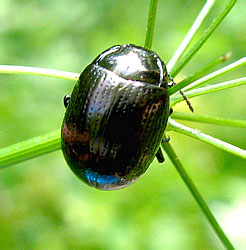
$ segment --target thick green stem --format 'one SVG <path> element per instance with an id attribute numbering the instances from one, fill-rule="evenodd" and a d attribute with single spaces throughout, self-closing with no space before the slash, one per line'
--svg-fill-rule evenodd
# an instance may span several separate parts
<path id="1" fill-rule="evenodd" d="M 161 145 L 167 154 L 182 179 L 191 193 L 193 197 L 194 198 L 208 220 L 215 232 L 218 236 L 221 241 L 227 249 L 234 249 L 228 238 L 226 236 L 208 207 L 206 203 L 200 194 L 198 190 L 189 176 L 186 172 L 182 164 L 178 158 L 171 145 L 169 142 L 165 142 Z"/>
<path id="2" fill-rule="evenodd" d="M 0 168 L 6 167 L 23 161 L 28 160 L 47 153 L 60 149 L 60 130 L 56 130 L 46 135 L 35 137 L 34 138 L 18 143 L 14 144 L 10 146 L 0 149 Z"/>

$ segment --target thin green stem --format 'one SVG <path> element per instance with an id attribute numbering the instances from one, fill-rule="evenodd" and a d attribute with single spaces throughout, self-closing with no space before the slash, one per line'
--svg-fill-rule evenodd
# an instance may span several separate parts
<path id="1" fill-rule="evenodd" d="M 214 92 L 223 90 L 234 87 L 242 85 L 246 83 L 246 77 L 242 77 L 237 79 L 224 82 L 212 85 L 209 86 L 196 89 L 195 89 L 185 92 L 185 94 L 188 98 L 192 98 L 198 96 L 211 93 Z M 173 106 L 180 102 L 184 100 L 183 98 L 184 97 L 179 94 L 176 94 L 171 97 L 171 106 Z"/>
<path id="2" fill-rule="evenodd" d="M 167 70 L 171 72 L 174 66 L 177 62 L 182 56 L 187 48 L 191 42 L 193 38 L 203 22 L 209 12 L 214 4 L 214 0 L 207 0 L 206 4 L 205 4 L 194 22 L 192 26 L 185 37 L 167 65 Z"/>
<path id="3" fill-rule="evenodd" d="M 33 158 L 42 154 L 48 153 L 59 148 L 58 142 L 60 139 L 60 132 L 54 131 L 54 135 L 52 137 L 50 134 L 37 137 L 30 140 L 19 143 L 0 150 L 0 166 L 6 166 L 29 159 Z M 192 97 L 203 94 L 218 90 L 224 89 L 230 87 L 234 87 L 246 83 L 246 77 L 231 81 L 197 89 L 186 92 L 187 97 Z M 219 148 L 223 149 L 241 157 L 245 157 L 245 151 L 240 149 L 238 152 L 238 148 L 222 141 L 216 144 L 214 140 L 209 140 L 209 144 L 210 143 Z M 177 98 L 177 95 L 171 97 L 172 105 L 184 99 L 181 96 Z M 201 132 L 198 137 L 197 130 L 192 135 L 200 140 L 208 142 L 206 138 L 202 136 Z M 169 122 L 169 127 L 172 127 L 174 130 L 173 124 L 174 122 L 171 118 Z M 186 129 L 187 130 L 180 130 L 180 132 L 187 133 L 190 135 L 190 131 L 195 131 Z M 182 127 L 176 126 L 180 128 Z"/>
<path id="4" fill-rule="evenodd" d="M 186 65 L 199 50 L 204 44 L 212 34 L 227 15 L 236 3 L 236 0 L 230 0 L 230 1 L 220 14 L 216 17 L 212 23 L 204 33 L 198 41 L 192 48 L 182 59 L 176 67 L 175 67 L 169 72 L 172 77 L 175 77 Z"/>
<path id="5" fill-rule="evenodd" d="M 234 249 L 232 245 L 221 228 L 205 202 L 200 193 L 187 173 L 184 168 L 182 164 L 178 158 L 171 145 L 169 142 L 166 142 L 162 144 L 163 149 L 164 149 L 177 171 L 189 190 L 206 217 L 211 225 L 213 229 L 223 244 L 227 249 Z"/>
<path id="6" fill-rule="evenodd" d="M 151 0 L 150 2 L 149 13 L 147 26 L 146 30 L 145 43 L 144 47 L 148 49 L 151 49 L 152 45 L 154 30 L 156 15 L 157 8 L 158 2 L 158 0 Z"/>
<path id="7" fill-rule="evenodd" d="M 6 167 L 53 151 L 60 149 L 60 129 L 46 135 L 33 138 L 29 140 L 12 145 L 2 149 L 0 149 L 0 168 Z M 210 223 L 223 244 L 228 248 L 232 249 L 233 247 L 222 230 L 190 178 L 185 171 L 180 161 L 169 143 L 166 143 L 162 145 L 180 175 Z M 29 74 L 53 77 L 71 80 L 78 80 L 79 74 L 68 72 L 39 68 L 19 66 L 4 65 L 0 65 L 0 73 Z M 235 154 L 246 159 L 246 151 L 238 148 L 230 144 L 226 143 L 194 130 L 177 123 L 170 119 L 168 125 L 168 127 L 176 131 L 184 133 L 221 148 L 227 151 Z M 181 57 L 188 46 L 195 33 L 198 29 L 213 4 L 213 0 L 208 0 L 180 47 L 168 65 L 168 69 L 173 69 L 174 66 Z M 173 76 L 179 72 L 199 49 L 212 33 L 227 14 L 235 3 L 237 1 L 231 1 L 230 3 L 220 17 L 210 26 L 208 31 L 192 50 L 187 54 L 174 71 Z M 158 0 L 151 0 L 150 5 L 149 15 L 145 41 L 145 47 L 149 49 L 151 48 L 152 44 Z M 187 85 L 198 76 L 198 74 L 185 80 Z M 204 88 L 198 90 L 197 94 L 205 93 Z M 219 122 L 212 119 L 211 117 L 210 122 Z M 206 91 L 213 91 L 212 88 Z M 195 117 L 199 120 L 201 117 Z"/>
<path id="8" fill-rule="evenodd" d="M 236 69 L 245 65 L 246 65 L 246 57 L 244 57 L 232 63 L 210 74 L 199 79 L 183 89 L 185 91 L 200 87 L 202 86 L 209 81 L 224 74 Z"/>
<path id="9" fill-rule="evenodd" d="M 35 137 L 34 138 L 18 143 L 14 144 L 10 146 L 0 149 L 0 168 L 6 167 L 38 156 L 60 149 L 60 130 L 56 130 L 46 135 Z"/>
<path id="10" fill-rule="evenodd" d="M 169 89 L 169 95 L 172 95 L 189 85 L 193 82 L 199 79 L 199 80 L 203 77 L 208 73 L 215 69 L 218 65 L 224 62 L 230 58 L 232 54 L 231 52 L 227 52 L 227 53 L 217 58 L 206 65 L 201 69 L 197 71 L 193 74 L 187 77 L 183 80 Z"/>
<path id="11" fill-rule="evenodd" d="M 52 77 L 63 79 L 72 80 L 78 80 L 79 76 L 79 74 L 75 73 L 57 70 L 48 69 L 44 68 L 30 67 L 26 66 L 22 66 L 4 65 L 0 65 L 0 73 L 13 74 L 27 74 Z"/>
<path id="12" fill-rule="evenodd" d="M 201 131 L 190 128 L 179 123 L 170 118 L 168 122 L 168 129 L 170 129 L 175 131 L 189 136 L 194 138 L 212 145 L 223 150 L 227 152 L 229 152 L 240 157 L 244 159 L 246 159 L 246 150 L 244 150 L 240 148 L 226 142 L 225 142 L 213 137 L 201 132 Z"/>
<path id="13" fill-rule="evenodd" d="M 174 111 L 171 116 L 172 118 L 177 119 L 195 122 L 207 123 L 210 124 L 228 126 L 233 127 L 246 128 L 246 120 L 240 120 L 221 118 L 217 117 L 213 117 L 205 115 L 190 114 L 186 113 L 182 113 Z"/>

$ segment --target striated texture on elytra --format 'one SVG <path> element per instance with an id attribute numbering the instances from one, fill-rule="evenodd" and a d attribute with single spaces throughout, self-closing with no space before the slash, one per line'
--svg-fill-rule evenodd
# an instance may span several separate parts
<path id="1" fill-rule="evenodd" d="M 97 188 L 106 190 L 122 188 L 136 181 L 147 169 L 154 158 L 160 144 L 161 137 L 165 129 L 169 113 L 169 97 L 166 88 L 161 87 L 143 82 L 124 79 L 113 72 L 93 63 L 84 70 L 75 86 L 64 118 L 62 130 L 62 148 L 66 161 L 74 173 L 81 179 L 88 184 Z"/>

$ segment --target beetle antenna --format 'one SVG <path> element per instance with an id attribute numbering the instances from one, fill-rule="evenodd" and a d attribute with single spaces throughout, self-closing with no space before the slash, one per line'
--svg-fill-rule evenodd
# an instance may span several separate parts
<path id="1" fill-rule="evenodd" d="M 186 103 L 191 111 L 194 112 L 194 109 L 191 103 L 188 98 L 181 89 L 179 92 L 182 96 L 183 98 L 186 102 Z M 168 77 L 171 81 L 171 84 L 169 84 L 169 87 L 171 87 L 175 85 L 176 85 L 176 84 L 173 79 L 169 74 Z"/>
<path id="2" fill-rule="evenodd" d="M 183 97 L 183 98 L 186 102 L 186 103 L 191 111 L 194 112 L 194 109 L 192 105 L 187 96 L 186 96 L 182 90 L 179 91 L 179 92 Z"/>

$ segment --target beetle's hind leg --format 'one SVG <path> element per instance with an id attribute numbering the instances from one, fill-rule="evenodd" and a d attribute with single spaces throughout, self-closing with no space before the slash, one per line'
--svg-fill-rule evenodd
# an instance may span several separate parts
<path id="1" fill-rule="evenodd" d="M 161 148 L 160 146 L 156 154 L 156 157 L 159 163 L 163 163 L 165 160 L 164 156 L 162 152 Z M 169 136 L 168 138 L 164 139 L 166 140 L 162 139 L 161 143 L 164 143 L 170 141 L 170 140 Z"/>
<path id="2" fill-rule="evenodd" d="M 169 115 L 170 117 L 173 112 L 173 109 L 171 108 L 170 107 Z"/>
<path id="3" fill-rule="evenodd" d="M 160 146 L 156 154 L 156 157 L 159 163 L 163 163 L 165 160 L 164 156 L 162 152 L 161 148 Z"/>

